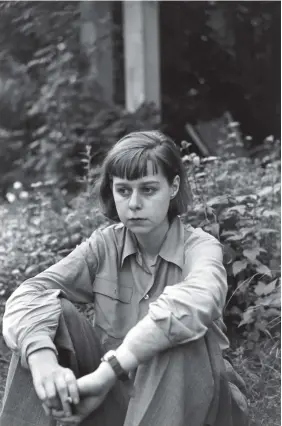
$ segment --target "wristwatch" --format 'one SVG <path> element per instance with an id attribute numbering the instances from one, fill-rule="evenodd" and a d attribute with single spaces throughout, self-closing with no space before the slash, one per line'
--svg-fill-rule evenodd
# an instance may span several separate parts
<path id="1" fill-rule="evenodd" d="M 116 357 L 116 354 L 114 350 L 111 350 L 107 352 L 101 359 L 102 362 L 108 362 L 114 371 L 118 379 L 124 381 L 128 380 L 129 378 L 128 374 L 125 371 L 121 366 L 119 362 Z"/>

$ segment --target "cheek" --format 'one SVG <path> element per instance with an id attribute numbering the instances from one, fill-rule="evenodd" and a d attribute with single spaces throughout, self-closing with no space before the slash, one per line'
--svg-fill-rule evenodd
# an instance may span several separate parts
<path id="1" fill-rule="evenodd" d="M 156 201 L 157 203 L 161 203 L 164 206 L 168 206 L 170 202 L 170 193 L 168 191 L 164 191 L 160 193 L 159 193 L 157 198 L 156 196 Z"/>
<path id="2" fill-rule="evenodd" d="M 114 200 L 116 208 L 118 212 L 123 211 L 125 208 L 125 202 L 123 198 L 122 200 L 122 198 L 118 196 L 114 196 Z"/>

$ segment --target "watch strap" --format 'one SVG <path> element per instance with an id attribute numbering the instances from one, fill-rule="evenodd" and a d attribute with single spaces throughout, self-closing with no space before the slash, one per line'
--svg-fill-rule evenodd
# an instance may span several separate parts
<path id="1" fill-rule="evenodd" d="M 114 353 L 108 353 L 110 354 L 105 354 L 101 361 L 109 363 L 116 375 L 118 379 L 124 381 L 129 379 L 128 375 L 125 371 L 121 366 Z"/>

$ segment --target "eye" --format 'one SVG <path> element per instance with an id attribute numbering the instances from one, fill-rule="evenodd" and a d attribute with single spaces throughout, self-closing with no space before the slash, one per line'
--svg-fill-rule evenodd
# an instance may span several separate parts
<path id="1" fill-rule="evenodd" d="M 144 187 L 143 190 L 144 193 L 148 195 L 150 195 L 154 193 L 156 191 L 155 188 L 148 187 Z"/>
<path id="2" fill-rule="evenodd" d="M 129 189 L 124 187 L 123 189 L 123 187 L 119 187 L 117 190 L 118 193 L 123 196 L 126 196 L 130 194 L 130 190 Z"/>

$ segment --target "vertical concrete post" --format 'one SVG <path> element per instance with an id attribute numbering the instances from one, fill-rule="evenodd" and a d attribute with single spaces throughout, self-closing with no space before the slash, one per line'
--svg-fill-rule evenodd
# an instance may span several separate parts
<path id="1" fill-rule="evenodd" d="M 143 102 L 154 102 L 156 106 L 160 111 L 160 61 L 159 57 L 160 53 L 159 38 L 159 6 L 158 1 L 123 1 L 123 25 L 124 41 L 125 73 L 126 109 L 130 112 L 134 112 Z"/>
<path id="2" fill-rule="evenodd" d="M 95 77 L 99 87 L 99 91 L 104 101 L 112 102 L 113 98 L 113 58 L 112 35 L 112 22 L 111 1 L 80 1 L 80 8 L 81 23 L 80 32 L 80 37 L 81 45 L 90 60 L 90 69 L 91 77 Z"/>

